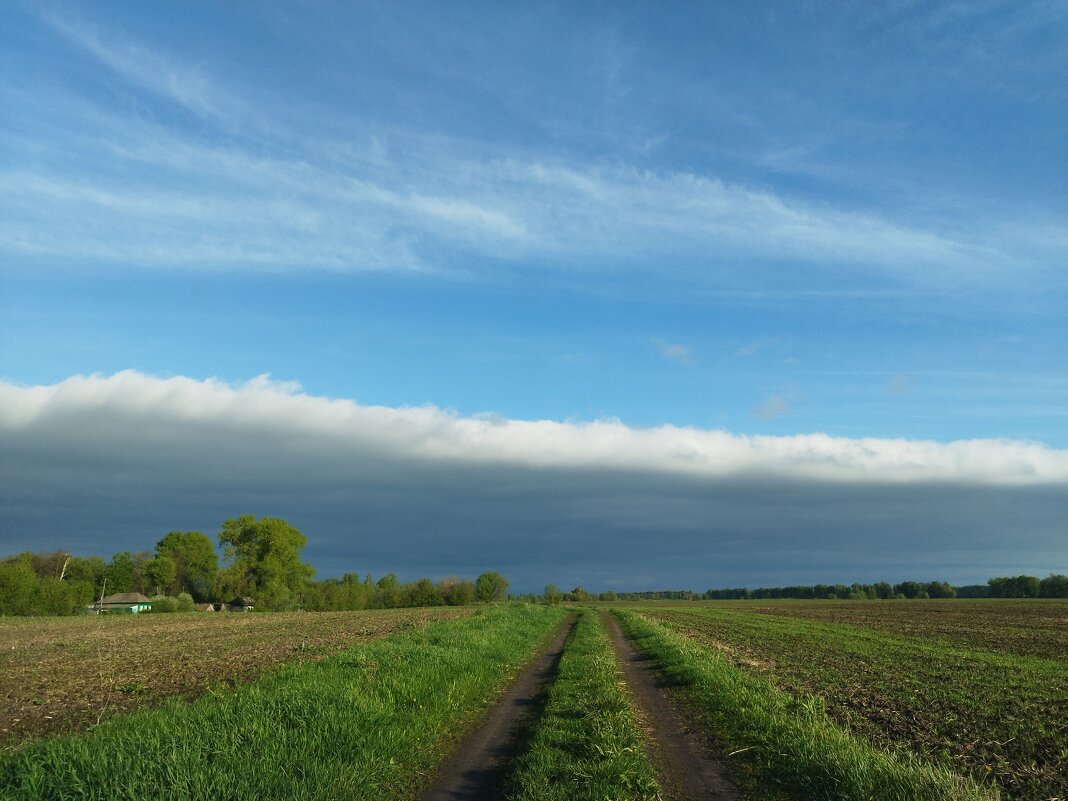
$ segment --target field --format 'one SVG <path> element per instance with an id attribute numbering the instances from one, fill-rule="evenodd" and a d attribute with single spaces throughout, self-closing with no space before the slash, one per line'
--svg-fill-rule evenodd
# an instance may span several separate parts
<path id="1" fill-rule="evenodd" d="M 1068 660 L 1068 604 L 1063 601 L 1008 600 L 973 600 L 969 599 L 896 603 L 846 602 L 746 602 L 738 607 L 743 610 L 808 620 L 859 625 L 869 629 L 930 640 L 938 640 L 954 646 L 1026 656 Z"/>
<path id="2" fill-rule="evenodd" d="M 915 602 L 782 602 L 622 604 L 601 612 L 521 605 L 363 612 L 0 621 L 0 675 L 11 725 L 0 761 L 0 798 L 295 798 L 442 799 L 478 795 L 525 801 L 560 798 L 659 801 L 712 796 L 729 799 L 840 799 L 881 801 L 1064 801 L 1068 796 L 1068 650 L 1065 638 L 1066 602 L 919 601 Z"/>
<path id="3" fill-rule="evenodd" d="M 158 704 L 168 697 L 195 698 L 216 685 L 244 682 L 270 668 L 295 660 L 317 660 L 335 651 L 434 619 L 457 618 L 471 614 L 470 607 L 317 613 L 163 615 L 0 619 L 0 746 L 9 748 L 38 737 L 83 730 L 116 713 Z"/>
<path id="4" fill-rule="evenodd" d="M 1033 801 L 1068 798 L 1068 665 L 1063 626 L 1059 631 L 1050 622 L 1068 619 L 1068 604 L 1061 602 L 932 602 L 848 604 L 820 603 L 642 609 L 642 615 L 716 652 L 744 670 L 767 677 L 778 688 L 798 698 L 818 697 L 834 722 L 885 747 L 918 754 L 979 781 L 997 784 L 1005 798 Z M 1044 656 L 1019 656 L 1021 652 Z"/>

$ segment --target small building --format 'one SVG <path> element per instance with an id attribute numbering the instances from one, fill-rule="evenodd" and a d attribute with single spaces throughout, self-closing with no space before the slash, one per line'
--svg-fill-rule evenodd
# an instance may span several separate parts
<path id="1" fill-rule="evenodd" d="M 218 611 L 215 603 L 199 603 L 194 605 L 194 609 L 199 612 L 214 612 Z"/>
<path id="2" fill-rule="evenodd" d="M 112 594 L 101 599 L 95 606 L 97 612 L 104 612 L 137 613 L 150 611 L 152 607 L 152 600 L 140 593 L 130 592 Z"/>
<path id="3" fill-rule="evenodd" d="M 248 597 L 237 597 L 226 604 L 226 610 L 232 612 L 248 612 L 254 610 L 254 602 L 252 598 Z"/>

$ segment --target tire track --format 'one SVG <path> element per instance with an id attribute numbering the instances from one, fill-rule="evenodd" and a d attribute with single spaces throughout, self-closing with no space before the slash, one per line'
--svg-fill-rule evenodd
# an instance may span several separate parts
<path id="1" fill-rule="evenodd" d="M 576 617 L 573 613 L 561 625 L 539 657 L 520 673 L 499 702 L 493 706 L 480 724 L 466 736 L 457 749 L 441 766 L 434 784 L 422 797 L 422 801 L 486 801 L 493 798 L 509 760 L 515 753 L 525 727 L 533 722 L 531 718 L 540 705 L 542 696 L 554 676 L 563 653 L 565 641 L 576 624 Z"/>
<path id="2" fill-rule="evenodd" d="M 651 753 L 665 801 L 742 801 L 745 796 L 726 775 L 722 765 L 709 754 L 700 736 L 678 712 L 669 697 L 666 688 L 648 658 L 639 654 L 623 634 L 617 620 L 606 611 L 600 610 L 600 616 L 610 635 L 630 692 L 638 709 L 639 718 L 651 735 Z"/>

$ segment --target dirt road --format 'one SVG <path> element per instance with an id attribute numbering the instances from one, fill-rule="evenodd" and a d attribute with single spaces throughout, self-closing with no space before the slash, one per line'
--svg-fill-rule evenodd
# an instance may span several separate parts
<path id="1" fill-rule="evenodd" d="M 606 611 L 601 610 L 600 616 L 610 635 L 623 668 L 625 678 L 643 725 L 650 734 L 650 755 L 654 763 L 665 801 L 741 801 L 745 796 L 726 776 L 721 765 L 709 753 L 701 738 L 678 713 L 651 663 L 637 652 L 623 634 L 616 619 Z"/>
<path id="2" fill-rule="evenodd" d="M 532 722 L 529 713 L 537 709 L 541 695 L 552 679 L 563 652 L 564 642 L 575 624 L 576 616 L 572 614 L 561 626 L 542 655 L 523 671 L 479 726 L 467 736 L 461 745 L 443 765 L 432 788 L 422 796 L 422 801 L 485 801 L 494 797 L 504 769 L 517 747 L 524 727 Z"/>

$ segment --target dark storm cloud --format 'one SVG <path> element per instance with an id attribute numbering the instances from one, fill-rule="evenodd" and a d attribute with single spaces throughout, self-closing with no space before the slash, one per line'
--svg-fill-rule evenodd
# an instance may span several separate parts
<path id="1" fill-rule="evenodd" d="M 716 432 L 664 429 L 637 432 L 617 424 L 582 426 L 456 418 L 435 409 L 377 409 L 308 397 L 263 381 L 240 387 L 127 373 L 109 378 L 72 379 L 48 388 L 0 387 L 3 451 L 0 472 L 0 551 L 64 549 L 108 555 L 119 549 L 149 549 L 167 530 L 194 528 L 214 533 L 226 517 L 247 513 L 283 516 L 310 536 L 306 556 L 324 574 L 395 571 L 404 578 L 501 570 L 518 589 L 538 589 L 547 582 L 592 589 L 723 586 L 914 578 L 972 582 L 1003 573 L 1064 571 L 1068 513 L 1068 461 L 1064 453 L 1029 444 L 995 442 L 952 444 L 789 438 L 750 440 Z"/>

